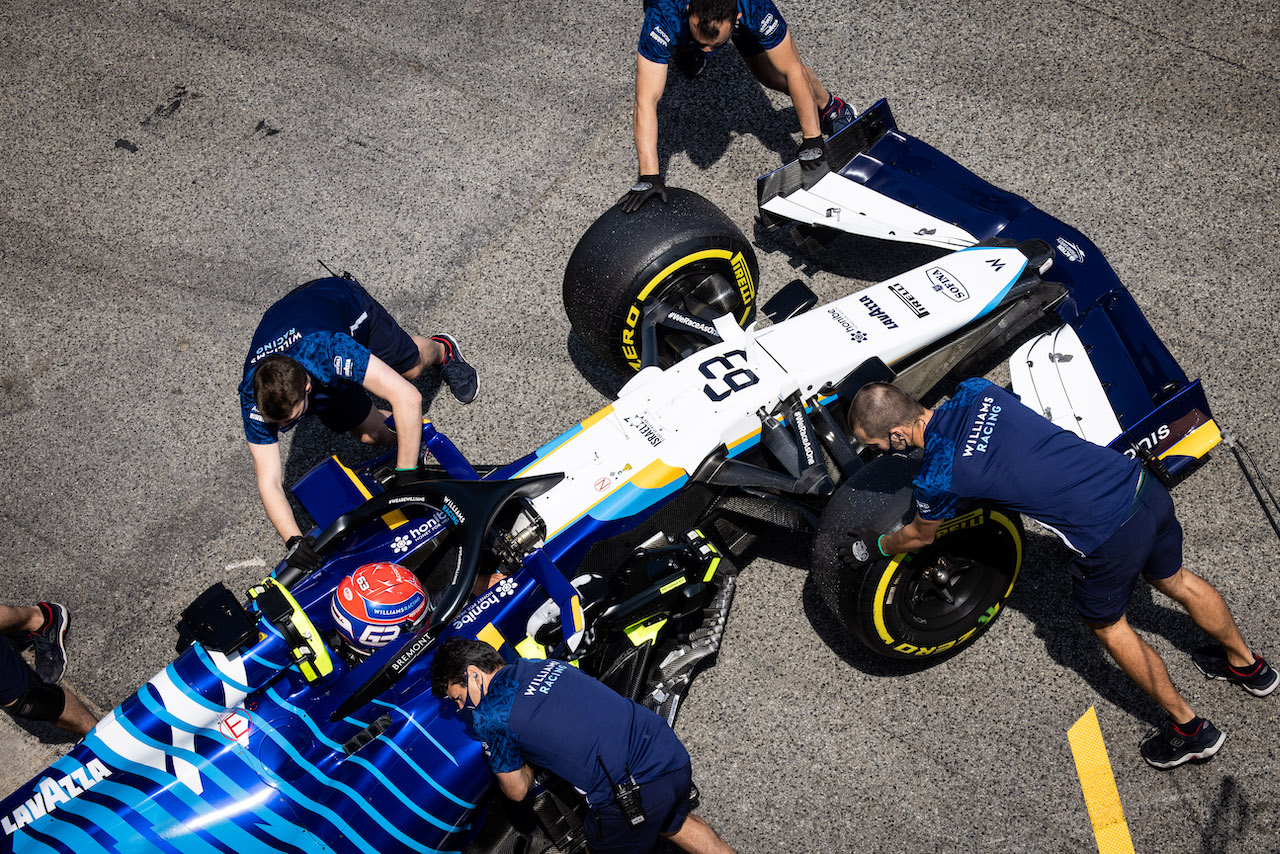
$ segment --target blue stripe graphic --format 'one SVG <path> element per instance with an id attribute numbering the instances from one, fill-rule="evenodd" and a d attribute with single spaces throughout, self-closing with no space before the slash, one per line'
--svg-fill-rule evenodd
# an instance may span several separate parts
<path id="1" fill-rule="evenodd" d="M 363 766 L 408 808 L 433 825 L 448 832 L 459 832 L 469 828 L 448 824 L 426 812 L 413 802 L 372 763 L 360 756 L 352 756 L 344 761 Z M 343 751 L 343 744 L 326 736 L 318 727 L 310 716 L 297 707 L 289 703 L 273 688 L 267 692 L 279 706 L 295 715 L 304 722 L 318 741 L 336 751 Z M 391 747 L 400 755 L 413 771 L 439 793 L 460 806 L 471 809 L 477 805 L 465 802 L 439 784 L 414 762 L 390 739 L 381 739 L 380 742 Z"/>

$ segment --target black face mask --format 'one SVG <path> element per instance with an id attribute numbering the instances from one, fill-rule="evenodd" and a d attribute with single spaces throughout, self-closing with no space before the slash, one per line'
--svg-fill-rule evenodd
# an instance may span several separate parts
<path id="1" fill-rule="evenodd" d="M 904 458 L 909 456 L 911 449 L 910 443 L 898 436 L 891 434 L 889 438 L 890 446 L 890 455 Z M 898 447 L 897 442 L 901 442 L 901 448 Z"/>

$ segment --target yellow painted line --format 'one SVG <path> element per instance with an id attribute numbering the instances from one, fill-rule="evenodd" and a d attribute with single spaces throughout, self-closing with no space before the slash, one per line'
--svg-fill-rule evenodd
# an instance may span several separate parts
<path id="1" fill-rule="evenodd" d="M 605 418 L 614 410 L 613 404 L 610 404 L 581 422 L 582 428 L 584 431 Z"/>
<path id="2" fill-rule="evenodd" d="M 521 477 L 534 468 L 541 465 L 552 456 L 578 438 L 588 429 L 605 418 L 614 411 L 613 403 L 609 405 L 580 422 L 580 429 L 573 435 L 544 455 L 537 458 L 515 475 L 513 479 Z"/>
<path id="3" fill-rule="evenodd" d="M 669 465 L 658 459 L 647 465 L 630 478 L 617 484 L 585 510 L 573 517 L 547 536 L 548 540 L 556 536 L 604 502 L 629 483 L 640 488 L 650 489 L 665 487 L 679 477 L 687 473 L 683 470 Z"/>
<path id="4" fill-rule="evenodd" d="M 1222 441 L 1221 433 L 1215 421 L 1211 420 L 1196 429 L 1190 434 L 1159 455 L 1161 459 L 1172 456 L 1184 456 L 1199 459 Z"/>
<path id="5" fill-rule="evenodd" d="M 1134 854 L 1134 847 L 1124 816 L 1116 783 L 1103 740 L 1095 709 L 1093 705 L 1067 732 L 1083 793 L 1100 854 Z"/>
<path id="6" fill-rule="evenodd" d="M 354 472 L 346 466 L 334 454 L 332 458 L 349 478 L 366 500 L 370 499 L 372 495 Z M 389 529 L 394 529 L 408 522 L 407 518 L 401 511 L 397 510 L 381 516 Z"/>
<path id="7" fill-rule="evenodd" d="M 370 499 L 372 495 L 362 482 L 351 469 L 344 465 L 336 455 L 331 457 L 349 478 L 366 500 Z"/>

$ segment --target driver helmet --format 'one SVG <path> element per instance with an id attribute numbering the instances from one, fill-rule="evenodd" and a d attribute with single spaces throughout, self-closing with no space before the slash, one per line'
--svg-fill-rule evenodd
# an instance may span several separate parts
<path id="1" fill-rule="evenodd" d="M 340 581 L 331 598 L 331 611 L 338 633 L 351 648 L 364 655 L 391 642 L 401 635 L 403 624 L 415 622 L 427 609 L 427 597 L 415 573 L 396 563 L 381 562 L 363 565 Z"/>

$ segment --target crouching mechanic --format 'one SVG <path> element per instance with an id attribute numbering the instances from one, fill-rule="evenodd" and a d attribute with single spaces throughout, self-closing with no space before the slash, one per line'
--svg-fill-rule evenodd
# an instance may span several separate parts
<path id="1" fill-rule="evenodd" d="M 1211 758 L 1226 738 L 1210 721 L 1196 715 L 1172 683 L 1162 659 L 1129 625 L 1124 615 L 1139 574 L 1153 587 L 1178 602 L 1217 644 L 1193 651 L 1192 660 L 1208 677 L 1235 682 L 1257 697 L 1274 692 L 1280 675 L 1246 645 L 1224 600 L 1214 587 L 1182 566 L 1182 533 L 1169 492 L 1136 461 L 1119 452 L 1084 441 L 1023 405 L 1019 399 L 984 379 L 961 382 L 954 397 L 934 410 L 926 409 L 901 389 L 885 383 L 869 383 L 853 398 L 849 425 L 860 442 L 886 452 L 924 451 L 922 466 L 913 484 L 917 513 L 912 522 L 892 533 L 861 531 L 840 546 L 842 561 L 855 565 L 930 545 L 941 523 L 956 514 L 962 499 L 986 499 L 1027 515 L 1054 531 L 1076 553 L 1070 565 L 1076 609 L 1123 671 L 1169 714 L 1170 720 L 1146 733 L 1139 750 L 1149 764 L 1165 770 L 1194 759 Z"/>
<path id="2" fill-rule="evenodd" d="M 689 811 L 691 768 L 689 755 L 674 733 L 659 716 L 564 662 L 555 660 L 521 660 L 509 666 L 491 646 L 481 641 L 452 638 L 436 652 L 431 669 L 432 688 L 436 695 L 454 700 L 460 710 L 471 712 L 473 729 L 484 745 L 486 756 L 504 794 L 513 801 L 523 801 L 534 783 L 533 764 L 561 777 L 585 795 L 590 809 L 583 829 L 590 854 L 648 854 L 662 835 L 689 852 L 733 852 L 711 827 Z"/>
<path id="3" fill-rule="evenodd" d="M 0 644 L 0 707 L 15 718 L 50 722 L 79 736 L 87 734 L 98 721 L 76 695 L 58 685 L 66 666 L 65 637 L 70 621 L 66 608 L 58 603 L 41 602 L 31 606 L 0 605 L 0 633 L 6 636 Z M 19 651 L 34 646 L 35 671 L 21 658 Z"/>
<path id="4" fill-rule="evenodd" d="M 623 211 L 630 214 L 656 195 L 665 203 L 667 194 L 659 172 L 657 107 L 665 88 L 669 64 L 674 63 L 686 77 L 695 77 L 703 71 L 707 59 L 732 39 L 749 70 L 763 86 L 791 96 L 803 136 L 797 155 L 804 169 L 816 169 L 827 158 L 822 132 L 832 135 L 851 123 L 856 117 L 853 107 L 827 90 L 800 57 L 787 25 L 772 0 L 646 0 L 644 22 L 638 45 L 633 125 L 640 179 L 619 203 Z"/>
<path id="5" fill-rule="evenodd" d="M 426 368 L 439 365 L 443 381 L 460 403 L 470 403 L 478 393 L 477 373 L 463 357 L 451 335 L 409 336 L 356 280 L 332 277 L 311 281 L 290 292 L 267 310 L 251 341 L 239 390 L 243 420 L 259 490 L 268 517 L 287 546 L 289 565 L 309 571 L 319 563 L 310 538 L 304 538 L 283 490 L 283 465 L 277 445 L 279 433 L 291 430 L 303 416 L 314 414 L 333 432 L 347 432 L 367 444 L 397 444 L 396 481 L 409 483 L 419 478 L 421 462 L 421 395 L 411 382 Z M 391 403 L 392 413 L 375 408 L 364 388 Z M 384 422 L 393 413 L 397 425 L 413 427 L 392 431 Z"/>

